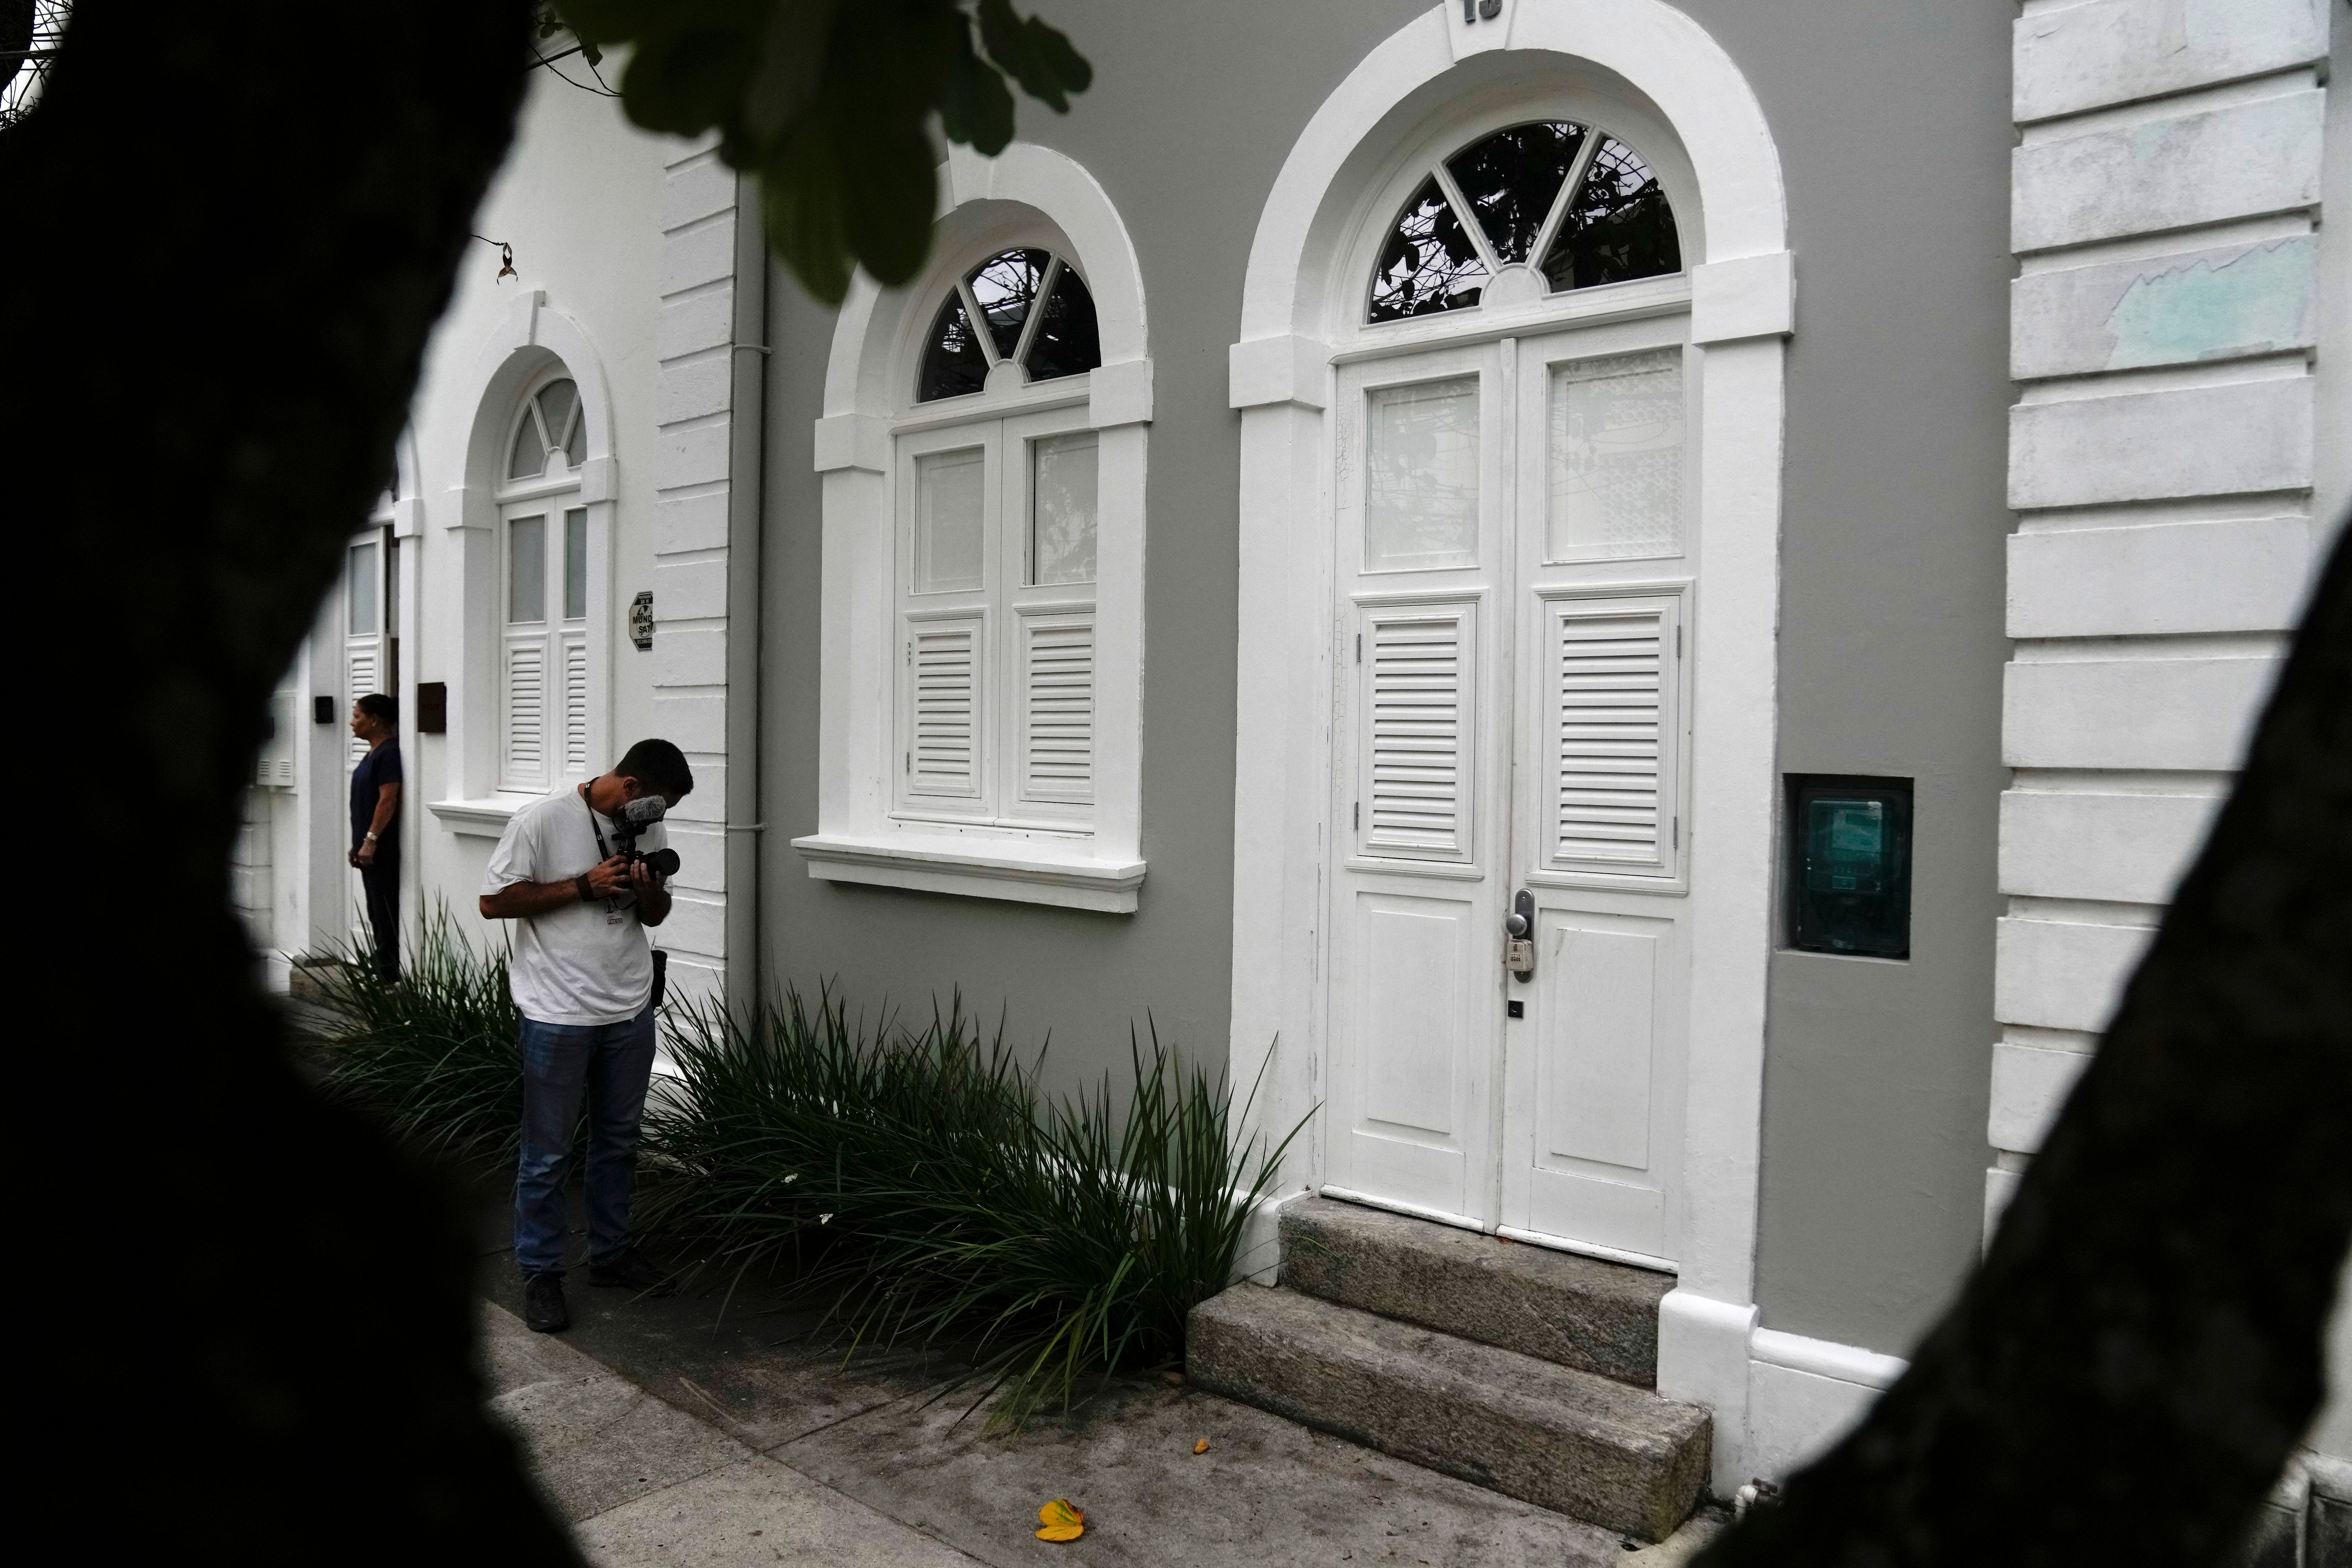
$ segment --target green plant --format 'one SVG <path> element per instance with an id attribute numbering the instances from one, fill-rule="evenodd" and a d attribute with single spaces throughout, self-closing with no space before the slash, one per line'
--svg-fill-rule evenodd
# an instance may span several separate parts
<path id="1" fill-rule="evenodd" d="M 519 1016 L 509 989 L 507 949 L 478 951 L 455 928 L 446 905 L 437 905 L 408 945 L 401 984 L 387 988 L 377 976 L 373 948 L 363 934 L 335 953 L 323 973 L 328 1015 L 323 1058 L 331 1094 L 366 1106 L 413 1148 L 469 1163 L 511 1160 L 517 1151 L 522 1089 L 517 1047 Z"/>
<path id="2" fill-rule="evenodd" d="M 678 1090 L 648 1112 L 646 1220 L 674 1238 L 707 1247 L 712 1264 L 736 1273 L 795 1258 L 812 1238 L 822 1243 L 804 1282 L 832 1297 L 834 1321 L 852 1344 L 974 1340 L 992 1424 L 1017 1424 L 1046 1402 L 1067 1404 L 1083 1379 L 1177 1360 L 1190 1308 L 1228 1283 L 1246 1216 L 1271 1186 L 1286 1143 L 1234 1147 L 1231 1093 L 1159 1044 L 1130 1040 L 1135 1083 L 1121 1107 L 1109 1080 L 1073 1097 L 1046 1097 L 999 1036 L 985 1042 L 957 1002 L 920 1029 L 851 1023 L 843 1001 L 823 992 L 813 1008 L 793 990 L 780 1005 L 742 1020 L 714 1007 L 677 1006 L 669 1034 Z"/>

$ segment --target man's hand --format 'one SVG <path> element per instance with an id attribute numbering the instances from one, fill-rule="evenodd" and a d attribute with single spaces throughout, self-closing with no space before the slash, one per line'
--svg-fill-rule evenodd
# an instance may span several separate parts
<path id="1" fill-rule="evenodd" d="M 615 855 L 593 868 L 587 874 L 592 890 L 599 896 L 608 896 L 634 891 L 630 862 L 626 857 Z"/>
<path id="2" fill-rule="evenodd" d="M 352 854 L 351 862 L 356 868 L 371 868 L 375 862 L 378 845 L 375 841 L 370 840 L 362 843 L 360 848 Z"/>

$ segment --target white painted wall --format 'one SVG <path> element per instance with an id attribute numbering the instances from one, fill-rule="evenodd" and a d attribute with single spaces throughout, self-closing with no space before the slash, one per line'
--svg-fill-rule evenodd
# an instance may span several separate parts
<path id="1" fill-rule="evenodd" d="M 2344 407 L 2345 351 L 2325 335 L 2347 297 L 2344 237 L 2319 232 L 2324 166 L 2341 198 L 2347 116 L 2326 87 L 2331 0 L 2028 0 L 2014 32 L 2013 282 L 2011 368 L 2021 387 L 2012 416 L 2009 498 L 2020 519 L 2011 546 L 2003 749 L 2014 780 L 2002 803 L 2000 875 L 2010 907 L 2000 929 L 1987 1198 L 1988 1233 L 2087 1058 L 2224 792 L 2294 625 L 2327 525 L 2317 409 Z M 2323 1448 L 2348 1446 L 2342 1394 L 2313 1440 Z M 2341 1313 L 2333 1331 L 2339 1389 L 2347 1383 L 2352 1318 Z"/>

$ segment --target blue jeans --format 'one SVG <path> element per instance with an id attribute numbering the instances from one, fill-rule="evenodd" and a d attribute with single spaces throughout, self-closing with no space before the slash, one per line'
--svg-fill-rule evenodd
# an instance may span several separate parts
<path id="1" fill-rule="evenodd" d="M 651 1003 L 635 1019 L 603 1026 L 559 1025 L 523 1019 L 519 1040 L 525 1083 L 521 1145 L 515 1193 L 514 1253 L 525 1277 L 563 1274 L 566 1254 L 566 1173 L 583 1089 L 589 1099 L 590 1126 L 584 1179 L 592 1263 L 608 1262 L 627 1249 L 635 1152 L 655 1053 L 656 1016 Z"/>

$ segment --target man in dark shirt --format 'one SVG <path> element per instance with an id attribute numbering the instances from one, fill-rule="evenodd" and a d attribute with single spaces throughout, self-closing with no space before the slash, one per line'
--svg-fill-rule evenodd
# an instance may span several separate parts
<path id="1" fill-rule="evenodd" d="M 404 774 L 397 738 L 397 700 L 384 694 L 368 694 L 354 700 L 350 722 L 352 732 L 372 748 L 353 769 L 351 784 L 352 847 L 347 859 L 362 874 L 368 920 L 377 952 L 380 978 L 389 985 L 399 979 L 398 916 L 400 877 L 399 805 Z"/>

